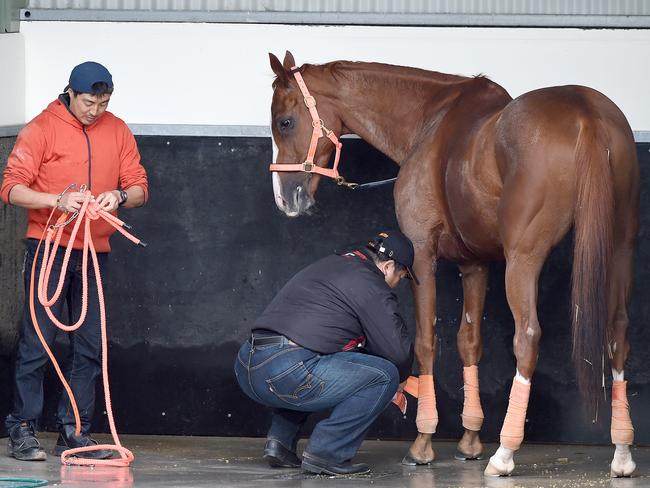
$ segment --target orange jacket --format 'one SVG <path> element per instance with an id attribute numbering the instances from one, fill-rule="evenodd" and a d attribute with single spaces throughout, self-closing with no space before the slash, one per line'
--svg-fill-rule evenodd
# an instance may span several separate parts
<path id="1" fill-rule="evenodd" d="M 84 127 L 71 113 L 61 99 L 57 99 L 20 131 L 15 145 L 8 159 L 0 192 L 0 196 L 5 203 L 9 203 L 9 194 L 14 185 L 21 184 L 39 192 L 58 194 L 65 190 L 72 182 L 78 185 L 73 191 L 77 191 L 81 184 L 87 185 L 95 197 L 104 192 L 121 188 L 125 190 L 135 185 L 143 188 L 147 200 L 148 188 L 146 172 L 140 162 L 140 156 L 133 134 L 122 120 L 107 111 L 92 125 Z M 91 222 L 91 232 L 97 252 L 106 252 L 110 250 L 109 237 L 116 230 L 102 219 Z M 28 223 L 26 237 L 40 240 L 51 209 L 28 210 Z M 61 244 L 67 246 L 72 225 L 68 224 L 64 231 Z M 83 233 L 80 227 L 73 247 L 81 250 Z M 57 209 L 53 218 L 57 218 L 60 213 Z"/>

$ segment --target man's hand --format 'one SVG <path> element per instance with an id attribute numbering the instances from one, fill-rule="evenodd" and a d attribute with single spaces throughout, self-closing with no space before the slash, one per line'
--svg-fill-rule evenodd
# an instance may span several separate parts
<path id="1" fill-rule="evenodd" d="M 72 213 L 78 211 L 81 207 L 83 203 L 85 197 L 84 193 L 78 192 L 68 192 L 63 194 L 57 204 L 57 208 L 62 211 Z"/>
<path id="2" fill-rule="evenodd" d="M 101 194 L 96 198 L 96 202 L 100 207 L 102 209 L 107 212 L 112 212 L 116 210 L 119 204 L 120 200 L 120 194 L 118 190 L 113 190 Z"/>

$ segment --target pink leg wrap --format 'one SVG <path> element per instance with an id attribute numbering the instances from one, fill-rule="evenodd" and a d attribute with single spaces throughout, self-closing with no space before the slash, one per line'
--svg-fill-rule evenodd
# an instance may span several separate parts
<path id="1" fill-rule="evenodd" d="M 464 407 L 462 415 L 462 423 L 464 428 L 471 431 L 480 431 L 484 417 L 480 402 L 478 371 L 478 367 L 474 365 L 472 366 L 463 368 L 464 386 Z"/>
<path id="2" fill-rule="evenodd" d="M 407 393 L 411 395 L 416 398 L 418 398 L 419 389 L 418 384 L 418 378 L 411 375 L 408 379 L 400 384 L 397 392 L 392 400 L 392 404 L 393 403 L 399 408 L 403 415 L 406 415 L 407 405 L 408 401 L 404 393 Z"/>
<path id="3" fill-rule="evenodd" d="M 403 383 L 402 382 L 403 387 L 403 391 L 411 395 L 416 398 L 419 396 L 419 381 L 417 377 L 411 376 Z"/>
<path id="4" fill-rule="evenodd" d="M 420 375 L 418 379 L 418 407 L 416 421 L 418 432 L 423 433 L 435 433 L 438 421 L 438 415 L 436 407 L 436 401 L 433 377 L 432 375 Z"/>
<path id="5" fill-rule="evenodd" d="M 627 445 L 632 445 L 634 438 L 634 430 L 629 413 L 629 405 L 627 401 L 626 388 L 627 381 L 614 380 L 612 386 L 612 410 L 611 433 L 612 443 L 616 445 L 622 444 Z"/>
<path id="6" fill-rule="evenodd" d="M 500 438 L 502 446 L 508 449 L 515 450 L 519 449 L 524 437 L 524 426 L 531 385 L 523 383 L 514 378 L 513 380 L 507 412 L 502 428 Z"/>
<path id="7" fill-rule="evenodd" d="M 396 405 L 399 409 L 401 411 L 402 415 L 406 414 L 408 402 L 406 397 L 402 391 L 398 390 L 395 394 L 392 400 L 392 403 Z"/>

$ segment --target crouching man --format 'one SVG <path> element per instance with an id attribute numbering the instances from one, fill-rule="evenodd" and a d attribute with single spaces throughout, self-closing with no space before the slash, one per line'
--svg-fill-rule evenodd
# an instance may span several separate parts
<path id="1" fill-rule="evenodd" d="M 379 233 L 366 247 L 340 255 L 334 254 L 319 260 L 296 274 L 281 290 L 255 323 L 250 338 L 242 345 L 235 363 L 235 371 L 240 387 L 251 399 L 274 409 L 263 457 L 274 467 L 299 467 L 314 474 L 340 475 L 361 474 L 369 471 L 369 465 L 351 462 L 371 425 L 392 399 L 400 383 L 410 374 L 414 351 L 404 321 L 398 312 L 397 296 L 392 291 L 404 277 L 418 281 L 412 270 L 414 255 L 412 242 L 399 231 Z M 295 454 L 300 429 L 310 413 L 329 409 L 332 413 L 315 426 L 301 460 Z"/>

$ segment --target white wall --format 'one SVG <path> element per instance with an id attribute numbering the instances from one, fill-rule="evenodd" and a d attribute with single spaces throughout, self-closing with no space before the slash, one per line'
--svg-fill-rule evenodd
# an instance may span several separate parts
<path id="1" fill-rule="evenodd" d="M 6 34 L 0 34 L 0 127 L 19 125 L 25 123 L 25 61 L 24 38 L 21 34 Z"/>
<path id="2" fill-rule="evenodd" d="M 650 92 L 646 86 L 650 76 L 650 30 L 446 28 L 346 26 L 336 27 L 245 24 L 29 22 L 21 22 L 21 32 L 25 39 L 26 83 L 26 119 L 33 117 L 65 87 L 70 69 L 79 62 L 90 59 L 106 64 L 114 76 L 116 91 L 110 106 L 112 111 L 132 124 L 265 125 L 269 122 L 272 74 L 266 54 L 270 51 L 282 58 L 286 49 L 292 51 L 298 63 L 319 63 L 340 59 L 386 62 L 466 75 L 484 73 L 507 89 L 512 96 L 543 86 L 563 84 L 584 84 L 600 90 L 616 102 L 627 116 L 634 131 L 650 131 Z"/>

